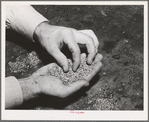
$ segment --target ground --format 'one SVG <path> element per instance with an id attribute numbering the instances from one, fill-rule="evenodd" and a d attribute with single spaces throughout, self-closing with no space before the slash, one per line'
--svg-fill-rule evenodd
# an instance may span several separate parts
<path id="1" fill-rule="evenodd" d="M 95 33 L 100 43 L 99 51 L 103 56 L 103 61 L 102 59 L 103 66 L 101 70 L 90 83 L 92 84 L 89 87 L 82 89 L 72 96 L 65 99 L 56 98 L 54 97 L 42 96 L 42 98 L 38 98 L 27 102 L 17 108 L 18 109 L 46 109 L 79 110 L 143 110 L 143 37 L 144 39 L 143 30 L 143 6 L 95 6 L 48 6 L 44 6 L 33 6 L 35 9 L 48 19 L 49 19 L 51 24 L 75 28 L 79 30 L 84 29 L 92 29 Z M 10 30 L 7 30 L 6 37 L 6 76 L 10 76 L 12 75 L 19 78 L 27 77 L 35 71 L 42 66 L 47 64 L 53 61 L 49 55 L 37 44 L 33 43 L 24 37 Z"/>

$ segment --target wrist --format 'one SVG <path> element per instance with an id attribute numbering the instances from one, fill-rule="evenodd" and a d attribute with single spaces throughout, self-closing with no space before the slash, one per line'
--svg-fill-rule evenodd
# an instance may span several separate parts
<path id="1" fill-rule="evenodd" d="M 42 44 L 45 42 L 41 42 L 47 39 L 49 39 L 50 34 L 52 34 L 54 32 L 64 28 L 64 27 L 52 25 L 49 25 L 51 24 L 47 21 L 43 21 L 45 22 L 42 22 L 36 27 L 33 35 L 33 39 L 36 40 Z"/>
<path id="2" fill-rule="evenodd" d="M 41 38 L 42 32 L 43 34 L 46 28 L 51 26 L 48 21 L 43 21 L 45 22 L 42 22 L 39 24 L 38 25 L 35 29 L 33 36 L 33 39 L 36 40 L 40 41 L 40 36 Z"/>
<path id="3" fill-rule="evenodd" d="M 20 84 L 22 91 L 23 97 L 23 101 L 28 101 L 26 100 L 32 99 L 38 97 L 39 93 L 38 87 L 37 86 L 33 79 L 30 77 L 26 78 L 23 78 L 18 80 Z"/>

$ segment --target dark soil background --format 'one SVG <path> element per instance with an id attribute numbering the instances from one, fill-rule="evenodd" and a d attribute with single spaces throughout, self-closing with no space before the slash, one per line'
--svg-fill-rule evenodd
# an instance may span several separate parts
<path id="1" fill-rule="evenodd" d="M 95 6 L 85 6 L 81 5 L 77 6 L 62 6 L 64 5 L 50 6 L 46 5 L 38 6 L 33 7 L 44 16 L 49 19 L 51 24 L 56 25 L 70 27 L 80 30 L 83 29 L 92 29 L 95 33 L 99 40 L 100 44 L 99 51 L 103 56 L 103 61 L 102 59 L 103 66 L 101 70 L 94 79 L 90 83 L 92 84 L 87 88 L 82 89 L 73 95 L 65 99 L 60 99 L 55 97 L 41 96 L 41 97 L 27 102 L 17 108 L 18 109 L 46 109 L 79 110 L 143 110 L 143 37 L 143 27 L 144 23 L 143 16 L 143 6 L 125 6 L 127 5 L 119 6 Z M 26 77 L 42 66 L 53 61 L 49 55 L 37 44 L 30 41 L 21 35 L 14 32 L 10 30 L 7 30 L 6 37 L 6 76 L 14 76 L 18 78 Z M 41 61 L 35 66 L 29 67 L 24 70 L 17 72 L 11 71 L 10 62 L 14 63 L 18 60 L 23 60 L 27 58 L 28 54 L 33 53 L 31 52 L 36 52 L 37 57 Z"/>

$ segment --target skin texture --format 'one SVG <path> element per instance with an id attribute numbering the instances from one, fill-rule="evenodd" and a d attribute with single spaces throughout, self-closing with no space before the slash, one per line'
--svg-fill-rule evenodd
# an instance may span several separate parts
<path id="1" fill-rule="evenodd" d="M 94 63 L 95 63 L 93 67 L 94 67 L 94 69 L 92 73 L 88 76 L 87 76 L 85 80 L 80 80 L 73 83 L 69 85 L 65 86 L 61 80 L 54 76 L 49 75 L 49 70 L 51 67 L 51 65 L 49 64 L 41 68 L 31 75 L 30 77 L 22 79 L 20 79 L 18 80 L 25 83 L 21 85 L 22 89 L 25 89 L 23 92 L 24 98 L 24 100 L 28 100 L 28 99 L 36 97 L 40 94 L 42 93 L 43 94 L 55 96 L 62 98 L 64 98 L 68 96 L 77 91 L 83 87 L 87 86 L 89 85 L 89 81 L 95 76 L 102 66 L 101 59 L 102 61 L 102 56 L 101 54 L 97 54 L 95 57 Z M 26 89 L 28 89 L 29 92 L 28 93 Z M 34 84 L 33 82 L 34 80 Z M 25 86 L 26 88 L 24 88 Z"/>
<path id="2" fill-rule="evenodd" d="M 102 65 L 101 61 L 102 59 L 102 55 L 98 54 L 97 55 L 98 50 L 99 42 L 97 38 L 92 30 L 82 30 L 78 31 L 72 28 L 67 28 L 59 26 L 53 26 L 48 23 L 50 22 L 41 22 L 36 28 L 33 35 L 34 39 L 38 41 L 48 53 L 54 57 L 66 73 L 68 70 L 68 61 L 66 57 L 61 51 L 61 50 L 64 45 L 64 44 L 68 46 L 68 48 L 72 54 L 73 64 L 72 68 L 74 72 L 75 71 L 76 71 L 80 64 L 81 52 L 79 47 L 78 44 L 85 44 L 88 52 L 87 61 L 88 64 L 92 64 L 94 61 L 94 71 L 88 76 L 87 76 L 85 80 L 80 80 L 73 83 L 67 86 L 64 85 L 62 81 L 58 78 L 50 75 L 46 72 L 49 72 L 49 68 L 52 66 L 50 64 L 43 67 L 38 70 L 29 77 L 23 79 L 19 79 L 22 89 L 23 93 L 24 101 L 37 97 L 39 94 L 43 94 L 55 96 L 63 98 L 66 97 L 84 87 L 89 85 L 89 81 L 95 76 L 100 69 Z"/>
<path id="3" fill-rule="evenodd" d="M 73 62 L 73 68 L 72 66 L 73 71 L 76 71 L 80 63 L 80 49 L 78 45 L 78 43 L 86 45 L 88 53 L 87 62 L 89 64 L 91 64 L 98 50 L 99 42 L 97 38 L 92 30 L 82 30 L 78 31 L 72 28 L 68 28 L 59 26 L 53 26 L 51 25 L 47 22 L 41 22 L 43 23 L 39 24 L 35 30 L 34 35 L 34 39 L 39 41 L 40 44 L 46 49 L 48 53 L 54 57 L 66 73 L 68 70 L 68 64 L 66 56 L 61 52 L 61 48 L 62 48 L 64 44 L 67 45 L 72 54 Z"/>

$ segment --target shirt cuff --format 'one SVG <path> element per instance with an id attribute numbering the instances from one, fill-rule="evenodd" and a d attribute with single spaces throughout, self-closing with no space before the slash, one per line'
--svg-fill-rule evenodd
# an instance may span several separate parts
<path id="1" fill-rule="evenodd" d="M 22 104 L 23 102 L 23 96 L 21 87 L 18 81 L 15 77 L 12 76 L 10 77 L 5 78 L 6 82 L 5 80 L 5 108 L 11 108 Z"/>
<path id="2" fill-rule="evenodd" d="M 35 29 L 41 22 L 48 21 L 48 20 L 35 10 L 32 6 L 28 5 L 17 5 L 13 6 L 7 6 L 6 11 L 7 12 L 6 15 L 6 24 L 16 31 L 17 32 L 18 32 L 27 37 L 31 40 L 33 41 L 33 36 Z"/>

